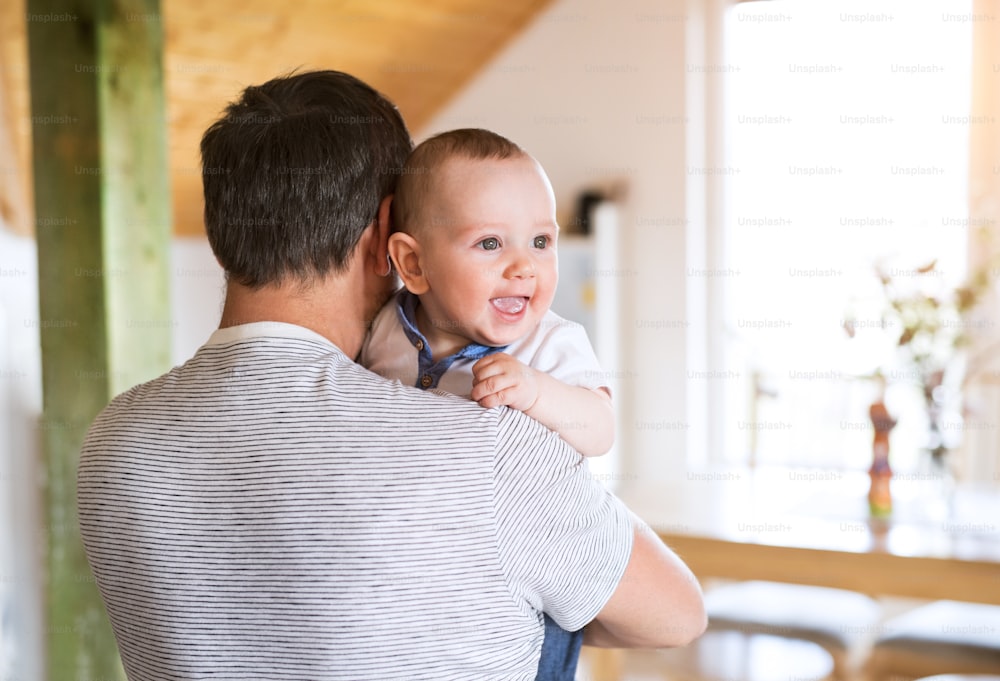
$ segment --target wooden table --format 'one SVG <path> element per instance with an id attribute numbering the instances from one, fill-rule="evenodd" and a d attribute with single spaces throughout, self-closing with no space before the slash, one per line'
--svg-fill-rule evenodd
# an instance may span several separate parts
<path id="1" fill-rule="evenodd" d="M 686 472 L 685 477 L 654 488 L 638 485 L 622 490 L 619 496 L 681 556 L 699 578 L 757 579 L 845 588 L 876 596 L 887 595 L 930 599 L 947 599 L 1000 604 L 1000 492 L 988 485 L 956 485 L 951 496 L 940 493 L 940 480 L 926 475 L 899 476 L 893 480 L 894 509 L 890 520 L 871 520 L 867 504 L 868 476 L 864 473 L 778 468 L 751 469 L 735 467 Z"/>
<path id="2" fill-rule="evenodd" d="M 900 475 L 893 481 L 894 511 L 890 520 L 871 520 L 867 502 L 868 478 L 865 473 L 798 469 L 734 467 L 692 471 L 663 485 L 630 485 L 618 495 L 675 550 L 699 578 L 756 579 L 851 589 L 868 595 L 960 600 L 1000 604 L 1000 493 L 994 485 L 957 485 L 950 497 L 941 494 L 939 480 L 920 475 Z M 583 649 L 589 677 L 599 681 L 618 681 L 622 678 L 625 650 Z M 654 656 L 649 650 L 639 655 Z"/>

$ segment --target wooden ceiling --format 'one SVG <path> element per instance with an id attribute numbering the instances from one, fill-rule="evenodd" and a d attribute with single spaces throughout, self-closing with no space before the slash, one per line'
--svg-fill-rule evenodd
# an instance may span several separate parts
<path id="1" fill-rule="evenodd" d="M 396 102 L 412 131 L 418 130 L 551 0 L 299 0 L 293 4 L 271 0 L 162 0 L 161 9 L 166 41 L 164 65 L 166 89 L 174 232 L 183 235 L 203 234 L 202 207 L 198 146 L 203 131 L 244 87 L 295 69 L 329 68 L 348 72 L 368 82 Z M 24 0 L 4 0 L 0 13 L 0 207 L 6 222 L 22 233 L 31 233 L 30 166 L 30 121 Z"/>

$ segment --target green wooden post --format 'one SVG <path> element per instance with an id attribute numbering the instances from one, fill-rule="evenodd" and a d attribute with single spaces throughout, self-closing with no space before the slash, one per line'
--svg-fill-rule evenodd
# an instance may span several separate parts
<path id="1" fill-rule="evenodd" d="M 163 32 L 158 0 L 27 0 L 32 119 L 35 204 L 38 247 L 40 311 L 38 324 L 42 346 L 44 420 L 40 429 L 46 480 L 46 661 L 48 679 L 84 680 L 123 678 L 109 623 L 87 564 L 77 528 L 75 480 L 79 448 L 89 423 L 114 395 L 169 368 L 170 319 L 168 289 L 170 222 L 162 58 Z"/>

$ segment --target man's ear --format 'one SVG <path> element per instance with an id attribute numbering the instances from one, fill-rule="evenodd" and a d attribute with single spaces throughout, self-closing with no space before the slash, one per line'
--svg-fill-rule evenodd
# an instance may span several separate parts
<path id="1" fill-rule="evenodd" d="M 393 195 L 387 195 L 380 203 L 375 224 L 375 237 L 372 241 L 372 256 L 375 261 L 376 273 L 380 276 L 390 276 L 391 268 L 386 258 L 388 251 L 388 239 L 391 232 L 391 225 L 390 212 Z M 383 266 L 387 271 L 382 272 Z"/>
<path id="2" fill-rule="evenodd" d="M 428 291 L 429 287 L 422 264 L 422 254 L 419 242 L 411 235 L 400 232 L 395 232 L 389 236 L 388 250 L 398 275 L 407 289 L 415 295 L 420 295 Z"/>

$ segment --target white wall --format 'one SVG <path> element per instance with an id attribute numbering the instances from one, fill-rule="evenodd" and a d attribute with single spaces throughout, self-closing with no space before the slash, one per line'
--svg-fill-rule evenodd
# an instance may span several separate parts
<path id="1" fill-rule="evenodd" d="M 174 365 L 180 364 L 192 356 L 218 326 L 224 297 L 224 275 L 213 254 L 207 240 L 203 238 L 175 238 L 172 243 L 170 274 L 170 291 L 172 302 L 173 333 L 171 343 L 171 353 Z"/>
<path id="2" fill-rule="evenodd" d="M 41 410 L 41 383 L 36 250 L 34 240 L 15 236 L 0 223 L 0 678 L 40 678 L 41 626 L 41 594 L 40 567 L 44 542 L 39 540 L 43 531 L 38 510 L 41 498 L 37 466 L 40 457 L 37 425 Z"/>
<path id="3" fill-rule="evenodd" d="M 415 136 L 421 138 L 454 127 L 487 127 L 513 139 L 540 160 L 552 180 L 564 225 L 571 218 L 576 194 L 586 188 L 616 189 L 622 194 L 619 242 L 620 262 L 610 271 L 594 273 L 599 277 L 615 277 L 620 292 L 617 316 L 621 331 L 618 367 L 608 368 L 620 377 L 617 394 L 621 423 L 617 450 L 622 460 L 618 470 L 644 484 L 681 473 L 687 448 L 704 449 L 704 386 L 688 385 L 687 366 L 704 367 L 704 281 L 686 276 L 688 266 L 705 267 L 705 146 L 696 140 L 704 138 L 703 107 L 705 72 L 702 1 L 668 0 L 558 0 Z"/>

